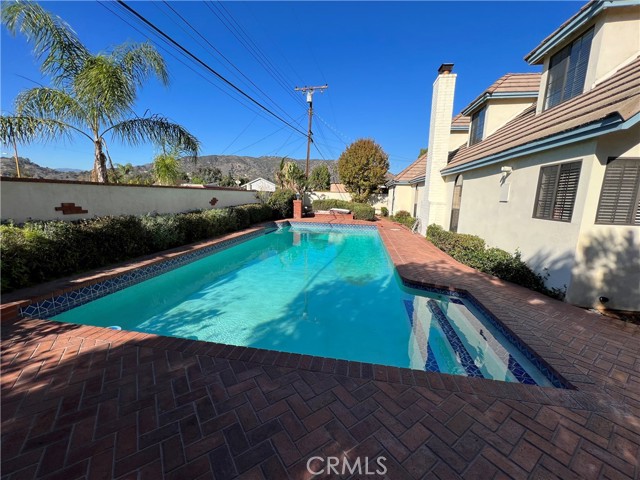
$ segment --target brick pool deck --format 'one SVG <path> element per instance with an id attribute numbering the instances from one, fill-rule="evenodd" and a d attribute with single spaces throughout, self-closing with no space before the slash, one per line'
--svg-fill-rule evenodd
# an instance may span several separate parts
<path id="1" fill-rule="evenodd" d="M 595 479 L 640 478 L 640 327 L 573 307 L 475 271 L 452 260 L 421 237 L 385 220 L 376 223 L 400 275 L 414 281 L 467 290 L 577 388 L 573 390 L 544 388 L 283 353 L 38 320 L 2 321 L 2 478 L 53 478 L 176 478 L 310 479 L 306 466 L 309 457 L 340 456 L 348 459 L 385 457 L 386 479 L 439 478 L 532 478 Z M 64 289 L 64 281 L 48 285 Z M 353 478 L 384 478 L 375 474 Z"/>

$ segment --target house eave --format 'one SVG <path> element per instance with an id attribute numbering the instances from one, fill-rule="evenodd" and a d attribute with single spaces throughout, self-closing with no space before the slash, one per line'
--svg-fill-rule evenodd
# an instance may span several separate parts
<path id="1" fill-rule="evenodd" d="M 553 33 L 549 38 L 544 41 L 523 58 L 531 65 L 542 64 L 544 58 L 551 51 L 561 44 L 569 37 L 603 11 L 609 8 L 615 8 L 640 5 L 640 0 L 606 0 L 604 1 L 595 1 L 583 11 L 579 13 L 566 24 Z"/>
<path id="2" fill-rule="evenodd" d="M 554 135 L 538 140 L 491 155 L 457 166 L 446 167 L 440 171 L 442 176 L 451 175 L 486 166 L 498 163 L 515 158 L 524 156 L 586 140 L 603 135 L 630 128 L 640 122 L 640 112 L 625 121 L 618 115 L 613 116 L 572 130 Z"/>
<path id="3" fill-rule="evenodd" d="M 510 92 L 488 93 L 483 94 L 466 107 L 461 113 L 466 116 L 470 116 L 482 107 L 488 101 L 492 99 L 515 98 L 530 98 L 534 99 L 538 97 L 538 91 L 520 92 Z"/>

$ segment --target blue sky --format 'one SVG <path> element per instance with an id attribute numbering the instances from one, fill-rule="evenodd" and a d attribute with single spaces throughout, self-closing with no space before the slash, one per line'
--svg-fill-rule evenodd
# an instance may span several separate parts
<path id="1" fill-rule="evenodd" d="M 295 86 L 329 84 L 327 92 L 314 96 L 314 136 L 318 150 L 312 148 L 311 158 L 337 159 L 348 143 L 367 136 L 376 140 L 390 156 L 391 172 L 397 173 L 415 159 L 421 147 L 427 146 L 432 83 L 441 62 L 452 62 L 457 76 L 454 115 L 504 73 L 541 71 L 523 61 L 523 56 L 579 8 L 584 2 L 464 2 L 460 1 L 400 2 L 170 2 L 170 6 L 189 22 L 209 43 L 192 31 L 164 2 L 138 1 L 130 5 L 229 80 L 301 130 L 307 129 L 306 105 L 302 94 L 293 90 Z M 220 81 L 167 46 L 114 2 L 74 1 L 60 2 L 46 1 L 42 5 L 68 22 L 87 46 L 96 53 L 123 42 L 151 40 L 160 44 L 172 79 L 168 89 L 151 80 L 140 93 L 135 109 L 137 114 L 160 113 L 185 126 L 203 142 L 202 154 L 273 155 L 305 159 L 307 138 L 242 99 Z M 41 76 L 30 46 L 22 35 L 11 37 L 3 27 L 1 37 L 1 110 L 11 113 L 17 92 L 49 81 Z M 93 149 L 88 140 L 77 136 L 73 142 L 20 146 L 19 153 L 44 166 L 91 169 Z M 151 145 L 133 148 L 109 142 L 109 150 L 115 163 L 145 164 L 151 161 L 156 149 Z M 229 65 L 209 44 L 213 45 L 233 66 Z M 7 145 L 1 151 L 12 153 Z"/>

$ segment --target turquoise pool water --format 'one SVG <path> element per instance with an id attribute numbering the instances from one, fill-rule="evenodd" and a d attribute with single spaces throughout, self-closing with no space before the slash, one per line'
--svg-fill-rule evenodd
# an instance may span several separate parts
<path id="1" fill-rule="evenodd" d="M 53 317 L 57 321 L 106 327 L 117 326 L 127 330 L 349 360 L 541 385 L 552 385 L 550 380 L 486 318 L 465 298 L 406 288 L 399 279 L 376 230 L 351 230 L 286 227 L 247 241 Z"/>

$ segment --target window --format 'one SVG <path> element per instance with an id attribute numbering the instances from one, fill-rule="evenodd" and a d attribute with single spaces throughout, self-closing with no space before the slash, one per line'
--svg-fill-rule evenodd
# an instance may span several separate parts
<path id="1" fill-rule="evenodd" d="M 450 232 L 457 232 L 458 226 L 460 208 L 461 202 L 461 198 L 463 183 L 463 175 L 458 175 L 455 181 L 453 194 L 451 214 L 450 223 Z"/>
<path id="2" fill-rule="evenodd" d="M 469 144 L 470 146 L 481 141 L 483 136 L 486 107 L 483 107 L 482 109 L 472 115 L 471 123 L 470 138 Z"/>
<path id="3" fill-rule="evenodd" d="M 551 57 L 548 72 L 547 84 L 545 98 L 545 109 L 550 108 L 578 95 L 583 92 L 589 57 L 589 53 L 594 32 L 593 28 Z"/>
<path id="4" fill-rule="evenodd" d="M 545 167 L 541 167 L 538 185 L 533 217 L 537 218 L 567 222 L 571 221 L 572 214 L 576 196 L 581 166 L 581 161 L 568 163 Z"/>
<path id="5" fill-rule="evenodd" d="M 622 225 L 640 225 L 640 158 L 610 158 L 607 165 L 599 200 L 595 223 L 599 224 Z"/>

